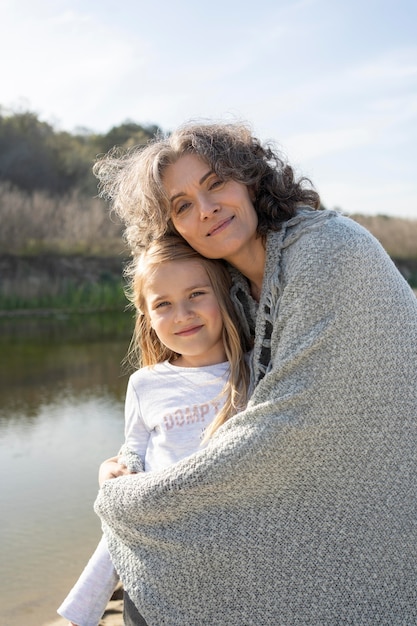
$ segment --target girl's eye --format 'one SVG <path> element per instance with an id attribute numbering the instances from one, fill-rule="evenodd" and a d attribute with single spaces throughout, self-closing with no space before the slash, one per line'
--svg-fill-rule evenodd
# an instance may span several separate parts
<path id="1" fill-rule="evenodd" d="M 192 292 L 190 297 L 193 298 L 197 297 L 201 295 L 203 295 L 206 293 L 203 291 L 195 291 L 193 292 Z"/>
<path id="2" fill-rule="evenodd" d="M 163 301 L 158 303 L 157 303 L 155 307 L 154 306 L 155 310 L 161 308 L 168 306 L 169 306 L 170 303 L 167 301 Z"/>

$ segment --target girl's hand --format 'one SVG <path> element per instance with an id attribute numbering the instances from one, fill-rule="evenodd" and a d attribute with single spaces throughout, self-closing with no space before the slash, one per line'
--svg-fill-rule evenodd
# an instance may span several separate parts
<path id="1" fill-rule="evenodd" d="M 111 479 L 125 475 L 131 474 L 130 473 L 126 466 L 119 463 L 117 456 L 106 460 L 100 465 L 99 472 L 99 482 L 100 488 L 105 481 Z"/>

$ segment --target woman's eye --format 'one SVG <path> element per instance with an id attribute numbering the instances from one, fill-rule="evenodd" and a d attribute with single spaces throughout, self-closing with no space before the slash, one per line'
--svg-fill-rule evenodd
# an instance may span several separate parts
<path id="1" fill-rule="evenodd" d="M 176 207 L 175 212 L 177 215 L 183 212 L 188 209 L 191 203 L 187 202 L 185 202 L 180 204 Z"/>
<path id="2" fill-rule="evenodd" d="M 220 186 L 223 182 L 223 181 L 219 179 L 215 179 L 210 183 L 209 188 L 210 190 L 215 189 Z"/>

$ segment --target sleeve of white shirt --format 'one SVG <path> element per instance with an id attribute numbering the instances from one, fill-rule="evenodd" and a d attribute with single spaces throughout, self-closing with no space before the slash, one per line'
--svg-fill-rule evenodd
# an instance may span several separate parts
<path id="1" fill-rule="evenodd" d="M 111 560 L 104 537 L 103 537 L 78 580 L 66 598 L 57 611 L 59 615 L 79 626 L 97 626 L 105 610 L 119 579 Z"/>
<path id="2" fill-rule="evenodd" d="M 145 463 L 146 451 L 148 446 L 150 434 L 149 430 L 142 415 L 140 407 L 140 402 L 131 376 L 128 383 L 125 404 L 125 445 L 139 455 L 142 461 L 143 466 L 146 470 Z"/>

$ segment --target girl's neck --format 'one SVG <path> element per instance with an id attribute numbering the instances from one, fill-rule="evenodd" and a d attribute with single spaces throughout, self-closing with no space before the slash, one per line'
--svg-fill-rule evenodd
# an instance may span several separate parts
<path id="1" fill-rule="evenodd" d="M 178 367 L 191 368 L 207 367 L 217 365 L 223 363 L 227 361 L 227 356 L 226 358 L 225 354 L 223 358 L 211 359 L 204 358 L 204 355 L 200 357 L 194 357 L 191 359 L 182 355 L 175 359 L 170 361 L 171 365 Z"/>

